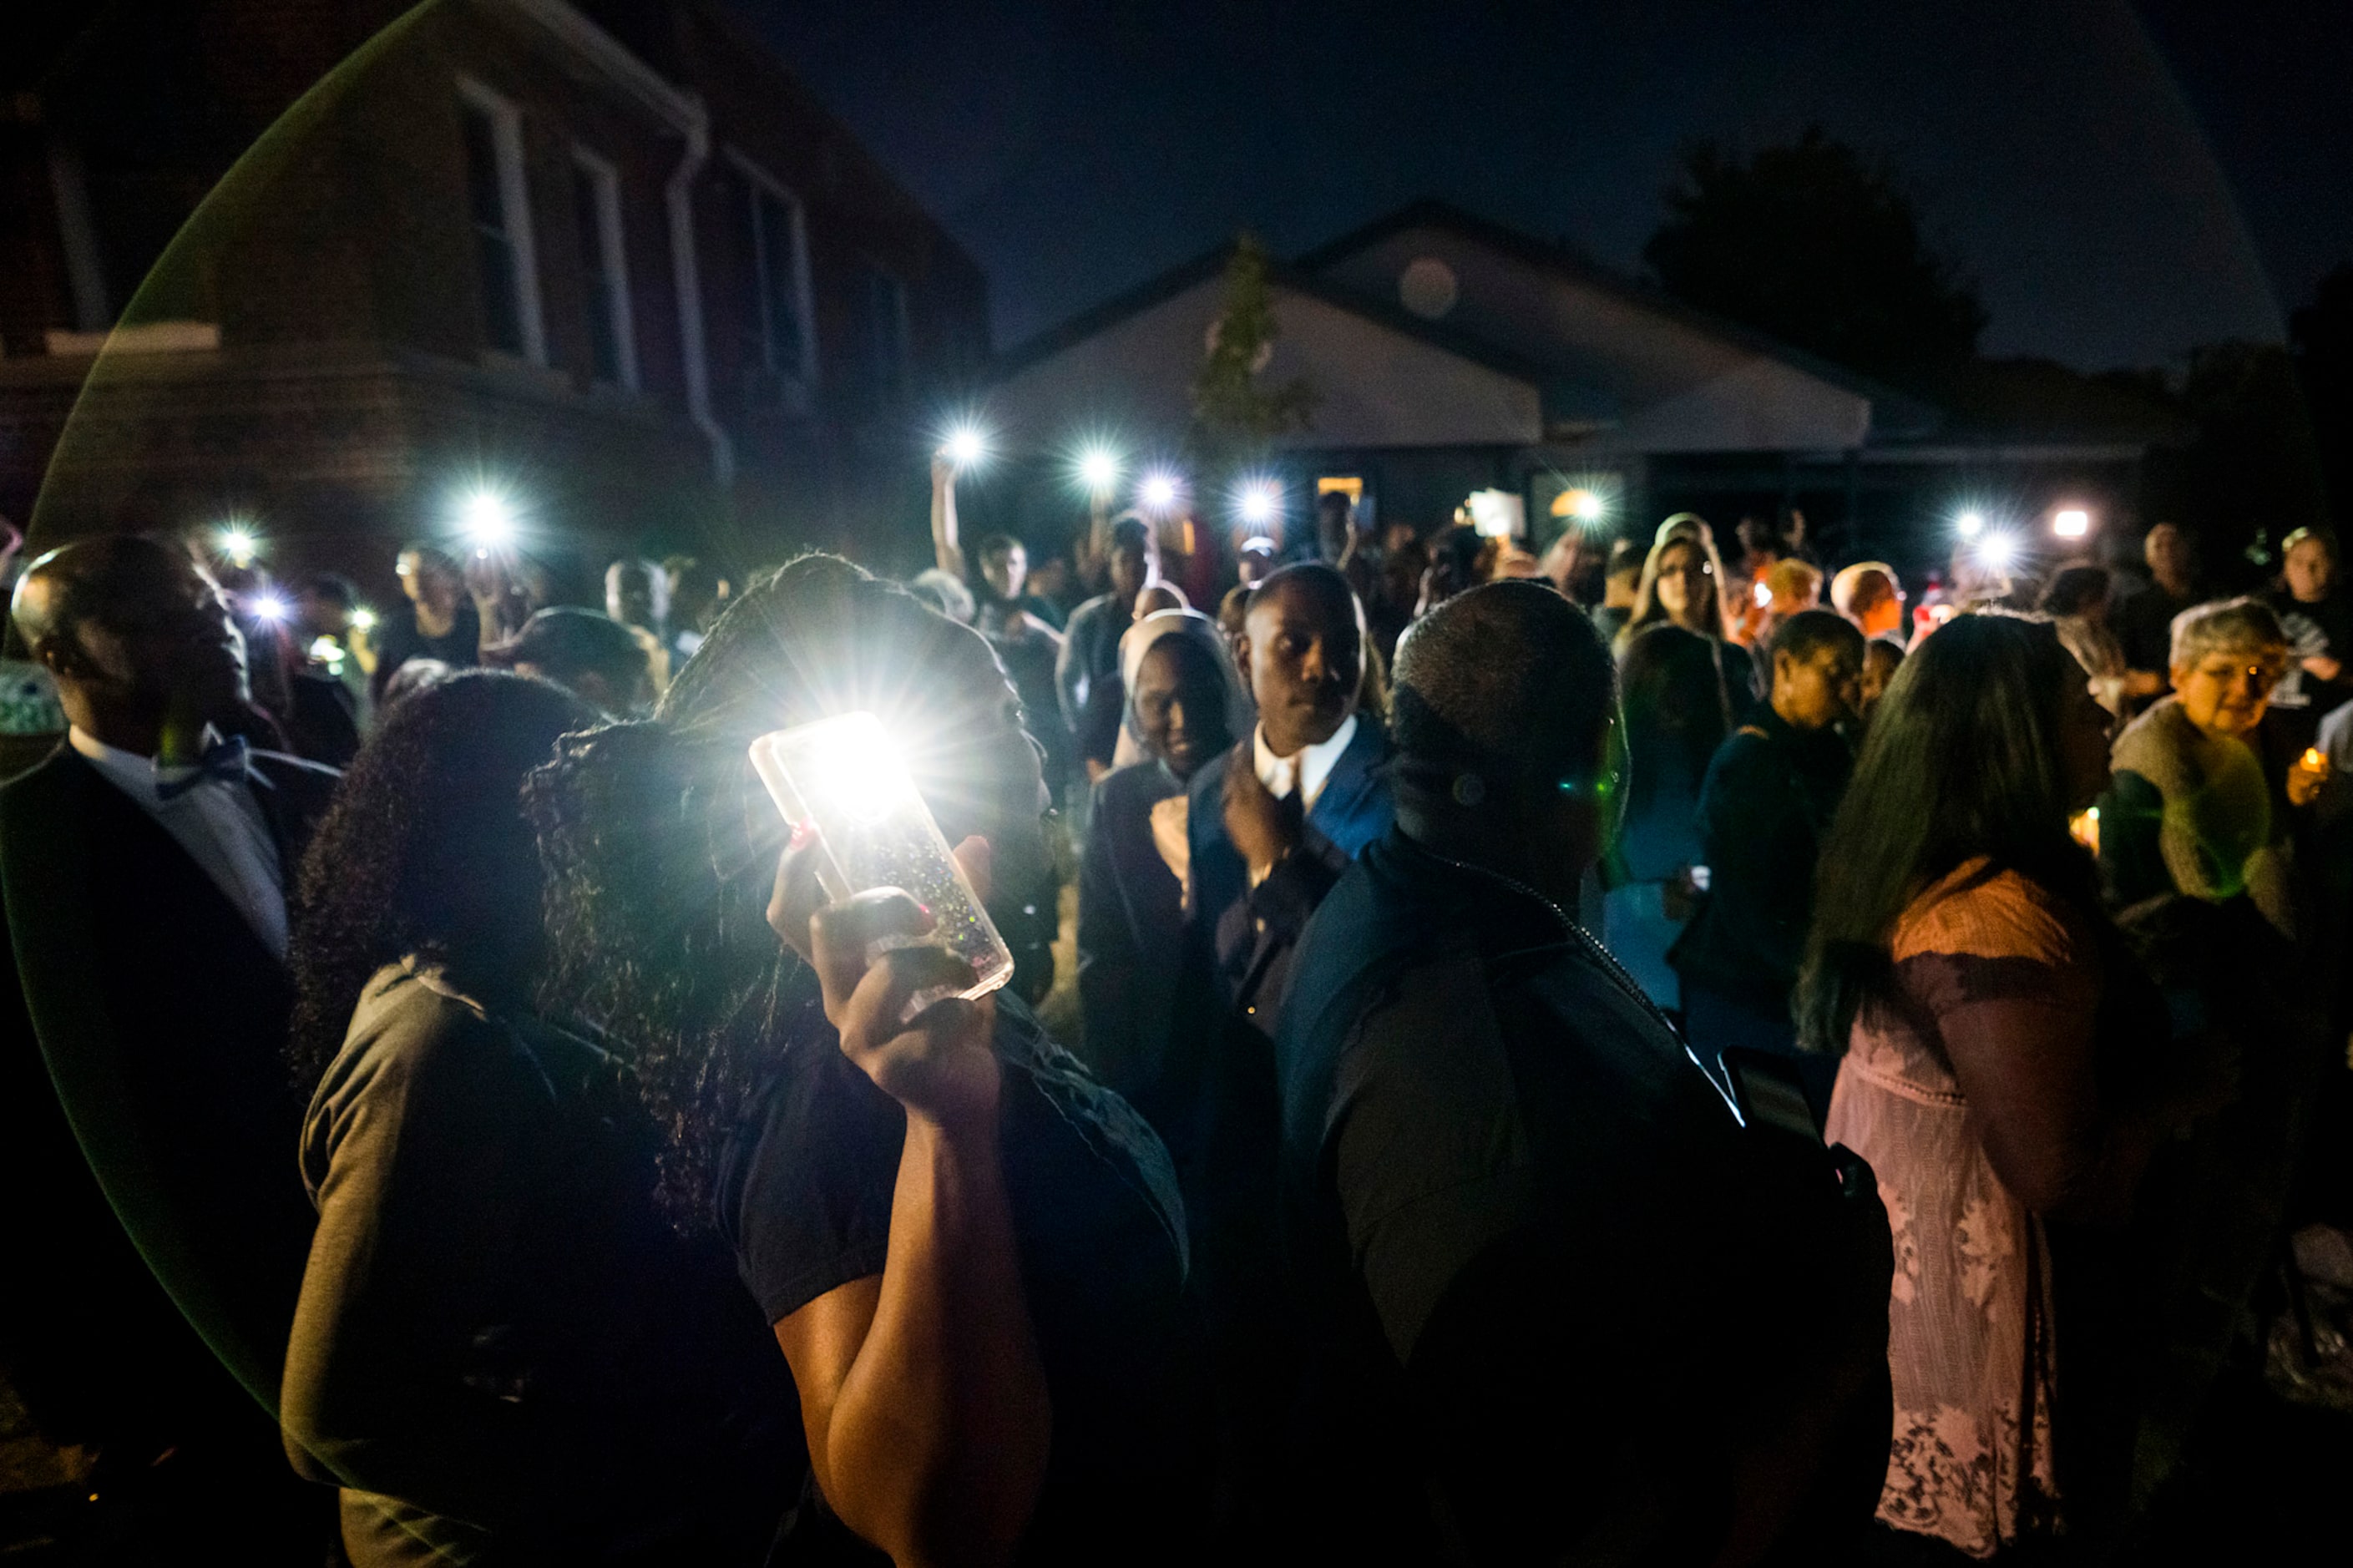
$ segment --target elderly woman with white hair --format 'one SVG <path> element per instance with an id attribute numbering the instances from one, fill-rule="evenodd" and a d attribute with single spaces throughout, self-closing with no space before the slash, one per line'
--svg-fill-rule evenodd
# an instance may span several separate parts
<path id="1" fill-rule="evenodd" d="M 2329 1046 L 2326 991 L 2336 981 L 2309 890 L 2311 868 L 2297 868 L 2294 851 L 2327 774 L 2267 710 L 2293 653 L 2275 613 L 2258 599 L 2197 605 L 2174 618 L 2168 662 L 2174 689 L 2124 731 L 2113 752 L 2113 786 L 2100 805 L 2101 868 L 2121 927 L 2165 993 L 2180 1047 L 2236 1083 L 2234 1096 L 2185 1138 L 2160 1150 L 2138 1199 L 2131 1279 L 2156 1332 L 2134 1388 L 2138 1412 L 2136 1475 L 2152 1486 L 2179 1460 L 2258 1279 L 2274 1261 L 2293 1175 Z"/>
<path id="2" fill-rule="evenodd" d="M 2174 693 L 2155 704 L 2119 736 L 2114 753 L 2115 784 L 2101 813 L 2101 846 L 2111 898 L 2126 909 L 2168 892 L 2216 905 L 2243 897 L 2282 937 L 2295 934 L 2286 814 L 2279 805 L 2309 804 L 2327 775 L 2299 762 L 2286 768 L 2276 793 L 2259 747 L 2271 694 L 2290 665 L 2289 645 L 2274 612 L 2256 599 L 2243 598 L 2196 606 L 2176 617 L 2169 665 Z"/>

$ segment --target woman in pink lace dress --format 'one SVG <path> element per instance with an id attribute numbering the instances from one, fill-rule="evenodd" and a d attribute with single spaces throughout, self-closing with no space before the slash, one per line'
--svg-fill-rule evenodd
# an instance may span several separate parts
<path id="1" fill-rule="evenodd" d="M 2050 1220 L 2120 1215 L 2163 1118 L 2123 1105 L 2120 1071 L 2102 1072 L 2103 998 L 2129 965 L 2100 915 L 2094 867 L 2068 836 L 2067 818 L 2096 799 L 2107 778 L 2107 715 L 2092 698 L 2086 676 L 2047 623 L 1983 614 L 1957 618 L 1915 650 L 1887 689 L 1825 848 L 1815 931 L 1799 999 L 1801 1027 L 1813 1047 L 1843 1052 L 1826 1132 L 1872 1162 L 1889 1214 L 1896 1259 L 1889 1310 L 1894 1423 L 1880 1521 L 1980 1558 L 2064 1527 L 2072 1445 L 2099 1421 L 2068 1398 L 2075 1335 L 2115 1338 L 2115 1324 L 2067 1321 L 2066 1254 L 2054 1268 Z"/>

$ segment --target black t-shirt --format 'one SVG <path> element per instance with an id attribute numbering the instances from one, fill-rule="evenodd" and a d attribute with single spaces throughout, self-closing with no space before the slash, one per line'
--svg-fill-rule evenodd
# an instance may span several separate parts
<path id="1" fill-rule="evenodd" d="M 1082 716 L 1076 741 L 1082 758 L 1109 765 L 1116 755 L 1117 742 L 1124 722 L 1126 695 L 1123 676 L 1114 671 L 1094 681 Z"/>
<path id="2" fill-rule="evenodd" d="M 1018 1000 L 999 994 L 996 1047 L 1007 1068 L 999 1138 L 1027 1299 L 1053 1405 L 1053 1438 L 1047 1481 L 1018 1560 L 1022 1563 L 1189 1561 L 1206 1501 L 1198 1346 L 1180 1301 L 1185 1268 L 1183 1210 L 1166 1152 L 1140 1117 L 1050 1039 Z M 717 1190 L 718 1225 L 735 1250 L 741 1275 L 772 1323 L 841 1285 L 882 1271 L 904 1127 L 904 1111 L 840 1053 L 838 1036 L 808 998 L 751 1121 L 723 1152 Z M 818 1499 L 793 1525 L 807 1555 L 855 1554 L 856 1545 Z"/>
<path id="3" fill-rule="evenodd" d="M 1789 725 L 1767 704 L 1760 704 L 1715 752 L 1702 786 L 1695 824 L 1714 881 L 1699 910 L 1672 952 L 1671 961 L 1685 978 L 1776 1017 L 1785 1017 L 1812 915 L 1814 868 L 1822 837 L 1842 797 L 1852 766 L 1846 742 L 1831 730 L 1799 731 Z"/>
<path id="4" fill-rule="evenodd" d="M 2287 637 L 2293 663 L 2272 698 L 2275 708 L 2307 710 L 2309 718 L 2304 728 L 2316 729 L 2319 717 L 2353 698 L 2353 671 L 2342 672 L 2337 679 L 2325 681 L 2301 666 L 2302 659 L 2321 656 L 2353 664 L 2353 603 L 2336 592 L 2316 602 L 2301 601 L 2284 590 L 2275 590 L 2265 597 L 2279 616 Z"/>
<path id="5" fill-rule="evenodd" d="M 470 668 L 479 662 L 480 618 L 472 603 L 469 601 L 458 605 L 449 631 L 438 637 L 428 637 L 417 626 L 414 605 L 406 605 L 385 616 L 376 634 L 377 663 L 372 684 L 372 698 L 378 700 L 400 665 L 414 658 L 438 658 L 456 668 Z"/>
<path id="6" fill-rule="evenodd" d="M 1017 640 L 991 633 L 990 640 L 1019 700 L 1022 725 L 1046 752 L 1046 778 L 1059 803 L 1062 786 L 1072 772 L 1072 739 L 1062 716 L 1055 678 L 1060 642 L 1034 629 Z"/>
<path id="7" fill-rule="evenodd" d="M 2175 596 L 2158 584 L 2153 583 L 2123 599 L 2114 611 L 2115 631 L 2129 669 L 2166 672 L 2170 665 L 2171 622 L 2177 616 L 2201 601 L 2196 596 Z"/>

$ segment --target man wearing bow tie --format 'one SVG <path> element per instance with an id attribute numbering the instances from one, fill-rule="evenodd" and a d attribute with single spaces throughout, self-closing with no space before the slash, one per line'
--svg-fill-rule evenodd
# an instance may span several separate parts
<path id="1" fill-rule="evenodd" d="M 235 1509 L 244 1530 L 304 1529 L 286 1502 L 271 1411 L 311 1222 L 294 1156 L 300 1113 L 282 1058 L 289 1013 L 287 889 L 337 774 L 293 757 L 251 748 L 237 731 L 253 722 L 243 645 L 216 584 L 185 552 L 148 537 L 117 535 L 67 545 L 35 561 L 16 589 L 12 616 L 33 657 L 52 673 L 70 726 L 67 745 L 0 791 L 0 878 L 24 1007 L 35 1037 L 5 1041 L 0 1152 L 0 1344 L 10 1376 L 52 1437 L 100 1449 L 100 1501 L 119 1475 L 127 1510 L 148 1521 L 191 1503 Z"/>

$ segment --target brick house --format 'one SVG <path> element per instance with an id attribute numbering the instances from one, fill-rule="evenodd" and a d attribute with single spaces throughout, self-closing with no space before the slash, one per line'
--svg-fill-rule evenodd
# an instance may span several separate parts
<path id="1" fill-rule="evenodd" d="M 442 0 L 411 13 L 395 0 L 154 0 L 115 6 L 89 26 L 9 24 L 30 37 L 0 52 L 0 510 L 45 545 L 86 531 L 250 521 L 280 571 L 332 565 L 388 594 L 393 542 L 449 531 L 470 487 L 499 488 L 520 511 L 529 546 L 568 571 L 573 592 L 615 551 L 686 548 L 748 565 L 817 542 L 892 563 L 923 553 L 922 437 L 930 409 L 987 359 L 986 285 L 978 268 L 778 62 L 711 0 Z"/>

